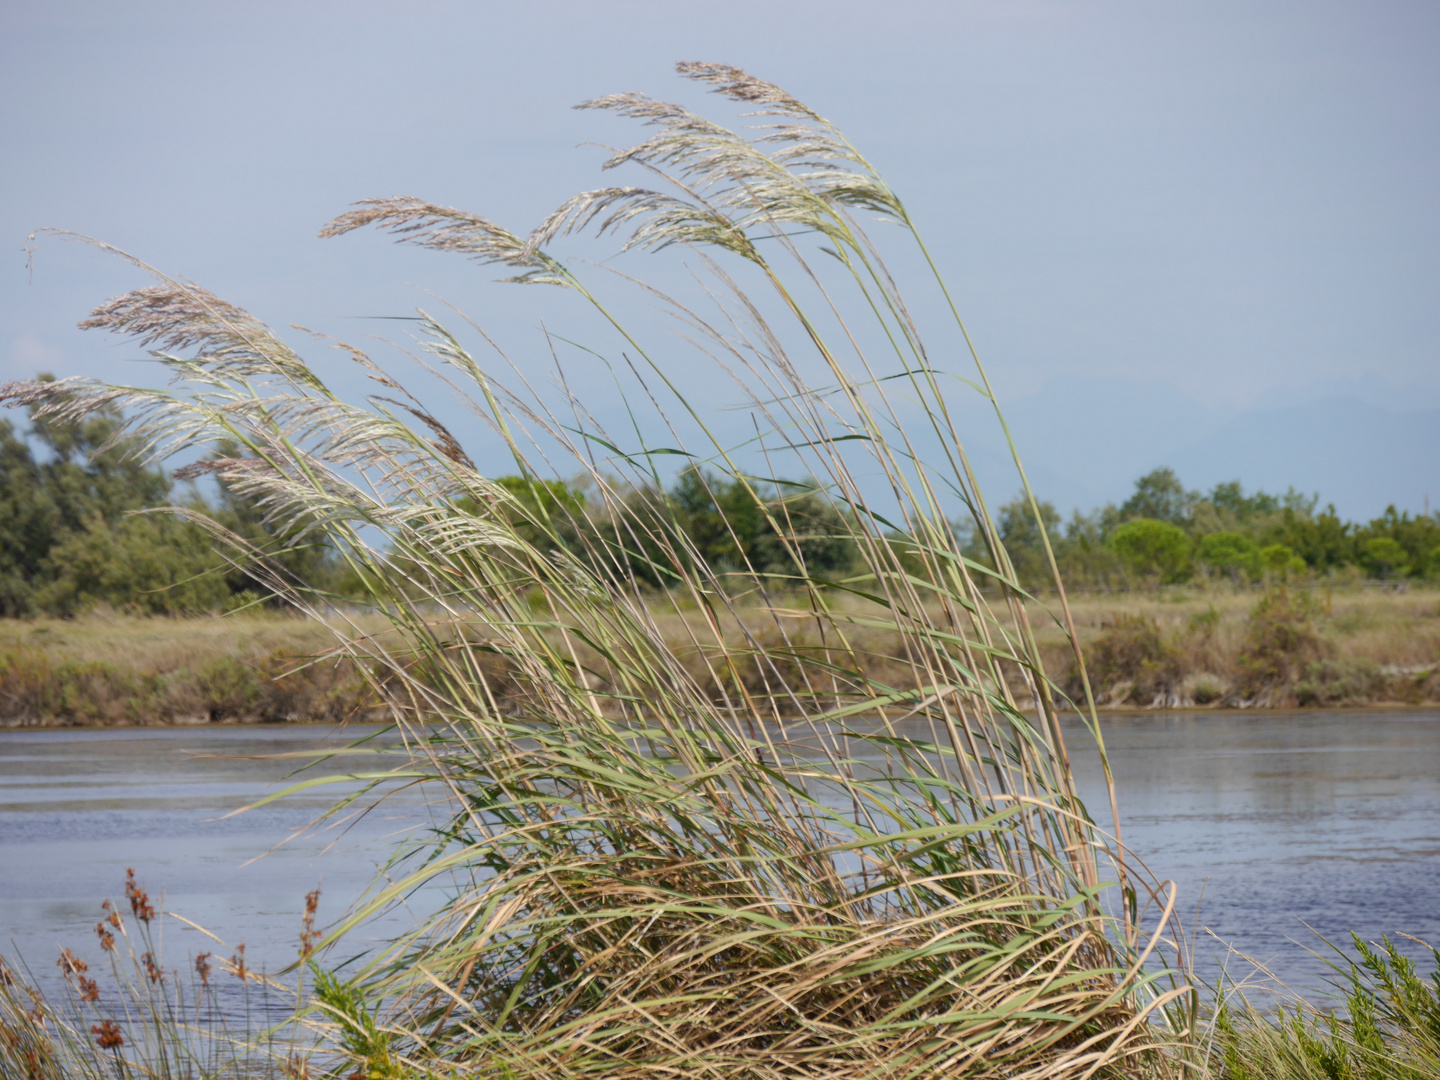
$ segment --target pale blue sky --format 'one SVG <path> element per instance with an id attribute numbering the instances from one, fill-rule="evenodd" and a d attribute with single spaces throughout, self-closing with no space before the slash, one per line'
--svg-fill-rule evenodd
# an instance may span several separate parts
<path id="1" fill-rule="evenodd" d="M 251 309 L 274 326 L 297 322 L 353 337 L 370 329 L 350 316 L 404 314 L 437 291 L 521 348 L 543 314 L 538 301 L 487 283 L 490 275 L 443 256 L 394 248 L 378 236 L 317 241 L 316 228 L 360 197 L 409 193 L 471 209 L 525 231 L 571 192 L 597 183 L 597 152 L 577 143 L 631 138 L 614 120 L 568 109 L 583 98 L 626 88 L 703 105 L 669 70 L 681 58 L 729 61 L 779 83 L 835 120 L 884 172 L 928 234 L 1006 402 L 1040 491 L 1064 508 L 1123 497 L 1133 477 L 1170 463 L 1195 487 L 1237 476 L 1249 486 L 1318 488 L 1347 514 L 1371 516 L 1393 501 L 1413 511 L 1440 492 L 1440 7 L 1433 3 L 1103 2 L 567 3 L 5 3 L 0 17 L 0 293 L 0 376 L 26 377 L 38 369 L 138 380 L 131 347 L 72 329 L 94 303 L 141 283 L 134 272 L 89 250 L 47 242 L 28 275 L 21 242 L 38 225 L 89 232 Z M 996 460 L 993 484 L 1011 484 Z"/>

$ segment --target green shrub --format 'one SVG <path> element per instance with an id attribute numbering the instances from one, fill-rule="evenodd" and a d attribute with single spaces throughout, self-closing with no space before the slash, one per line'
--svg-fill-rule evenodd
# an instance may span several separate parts
<path id="1" fill-rule="evenodd" d="M 1305 665 L 1294 687 L 1294 694 L 1297 704 L 1304 706 L 1328 706 L 1363 703 L 1381 698 L 1388 688 L 1389 680 L 1374 661 L 1356 656 L 1312 661 Z"/>
<path id="2" fill-rule="evenodd" d="M 1434 966 L 1428 979 L 1388 936 L 1376 945 L 1352 935 L 1353 955 L 1341 955 L 1331 963 L 1337 995 L 1323 1010 L 1299 1005 L 1272 1011 L 1254 1007 L 1235 987 L 1221 986 L 1221 1004 L 1214 1012 L 1209 1063 L 1217 1080 L 1436 1080 L 1440 1075 L 1440 952 L 1424 945 Z"/>
<path id="3" fill-rule="evenodd" d="M 1141 518 L 1124 523 L 1112 534 L 1109 543 L 1132 571 L 1141 575 L 1157 577 L 1166 582 L 1181 580 L 1188 569 L 1191 550 L 1190 539 L 1183 529 L 1171 523 L 1154 519 Z"/>
<path id="4" fill-rule="evenodd" d="M 236 658 L 225 656 L 206 661 L 192 674 L 193 686 L 203 712 L 213 721 L 255 716 L 261 692 L 259 678 L 254 668 Z"/>

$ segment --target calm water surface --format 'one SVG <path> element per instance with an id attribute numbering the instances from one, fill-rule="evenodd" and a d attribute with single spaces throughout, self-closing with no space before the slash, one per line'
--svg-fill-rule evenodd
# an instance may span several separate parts
<path id="1" fill-rule="evenodd" d="M 1306 925 L 1338 942 L 1353 930 L 1370 939 L 1398 931 L 1440 942 L 1440 710 L 1149 714 L 1107 718 L 1105 733 L 1119 784 L 1126 842 L 1161 876 L 1178 882 L 1187 929 L 1207 928 L 1300 986 L 1317 986 L 1324 969 L 1306 949 L 1321 945 Z M 59 946 L 95 953 L 93 929 L 104 897 L 121 900 L 126 867 L 171 910 L 210 928 L 229 944 L 245 941 L 249 958 L 274 970 L 294 958 L 305 892 L 322 887 L 321 919 L 336 917 L 367 885 L 398 839 L 428 825 L 429 812 L 415 797 L 396 799 L 347 828 L 313 832 L 280 844 L 332 802 L 337 789 L 326 788 L 233 817 L 223 815 L 275 789 L 296 763 L 263 756 L 342 744 L 358 735 L 314 727 L 224 728 L 105 731 L 0 731 L 0 948 L 23 953 L 39 975 L 51 970 Z M 171 920 L 165 930 L 169 963 L 215 944 Z M 1099 771 L 1094 756 L 1076 752 L 1082 790 L 1097 798 Z M 1213 977 L 1218 952 L 1200 932 L 1200 971 Z M 404 924 L 404 914 L 367 932 L 376 939 Z"/>
<path id="2" fill-rule="evenodd" d="M 1213 978 L 1222 956 L 1204 929 L 1268 964 L 1291 985 L 1314 987 L 1322 981 L 1326 968 L 1307 949 L 1326 949 L 1315 933 L 1347 946 L 1351 930 L 1370 940 L 1405 932 L 1440 946 L 1440 710 L 1204 712 L 1107 717 L 1104 734 L 1116 777 L 1125 840 L 1159 876 L 1176 881 L 1187 930 L 1199 930 L 1197 966 L 1202 976 Z M 1083 790 L 1099 790 L 1099 765 L 1093 755 L 1076 760 Z M 1244 974 L 1246 965 L 1230 960 L 1231 974 Z M 1102 821 L 1102 805 L 1091 799 L 1093 814 Z M 1404 943 L 1411 956 L 1424 955 L 1416 945 Z"/>
<path id="3" fill-rule="evenodd" d="M 231 947 L 243 942 L 251 966 L 275 971 L 295 959 L 306 892 L 321 888 L 320 922 L 334 919 L 363 892 L 400 839 L 429 824 L 427 809 L 415 796 L 394 798 L 360 819 L 303 832 L 346 787 L 327 786 L 231 817 L 225 815 L 281 788 L 304 761 L 273 756 L 344 746 L 372 729 L 299 726 L 163 729 L 0 731 L 0 950 L 21 954 L 41 981 L 54 974 L 54 958 L 62 944 L 93 961 L 100 955 L 94 929 L 106 897 L 125 910 L 124 885 L 127 867 L 159 905 L 207 928 Z M 174 919 L 161 919 L 165 957 L 172 966 L 189 954 L 223 947 Z M 316 775 L 374 770 L 387 760 L 368 757 L 332 758 Z M 377 938 L 402 924 L 393 919 L 361 934 Z"/>

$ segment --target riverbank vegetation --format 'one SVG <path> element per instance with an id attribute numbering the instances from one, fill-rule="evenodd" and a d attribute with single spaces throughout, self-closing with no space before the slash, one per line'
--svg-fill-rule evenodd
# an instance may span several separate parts
<path id="1" fill-rule="evenodd" d="M 451 809 L 418 861 L 402 866 L 318 945 L 343 948 L 345 928 L 432 882 L 451 897 L 403 937 L 347 966 L 312 1003 L 342 1029 L 320 1049 L 341 1075 L 494 1077 L 1012 1075 L 1060 1078 L 1164 1070 L 1170 1040 L 1186 1033 L 1194 997 L 1174 961 L 1173 908 L 1076 799 L 1054 692 L 993 522 L 971 479 L 927 350 L 966 348 L 959 318 L 937 327 L 928 346 L 856 215 L 881 215 L 918 241 L 902 203 L 836 129 L 778 88 L 726 66 L 689 64 L 681 74 L 767 116 L 774 125 L 746 138 L 677 106 L 626 93 L 589 104 L 649 126 L 649 138 L 609 162 L 668 188 L 612 187 L 578 194 L 526 238 L 475 215 L 410 198 L 369 201 L 329 225 L 326 236 L 379 227 L 409 242 L 500 265 L 513 280 L 559 289 L 609 324 L 630 372 L 625 433 L 604 429 L 582 401 L 485 369 L 455 332 L 422 312 L 412 327 L 457 396 L 515 461 L 510 484 L 485 477 L 448 426 L 366 353 L 343 351 L 382 391 L 350 403 L 266 325 L 196 286 L 164 277 L 101 306 L 87 322 L 150 346 L 177 385 L 161 392 L 72 379 L 7 386 L 0 395 L 44 422 L 81 425 L 118 408 L 137 446 L 198 456 L 183 475 L 208 475 L 258 506 L 277 537 L 325 536 L 381 631 L 363 625 L 329 593 L 207 515 L 180 509 L 287 606 L 326 623 L 413 750 L 408 766 L 373 783 L 430 783 Z M 621 232 L 632 249 L 684 245 L 710 283 L 704 314 L 655 289 L 643 293 L 687 323 L 695 358 L 744 392 L 764 457 L 815 482 L 778 498 L 667 375 L 671 343 L 625 324 L 551 247 L 585 228 Z M 727 574 L 698 550 L 655 475 L 659 455 L 696 461 L 695 480 L 736 496 L 715 533 L 752 521 L 776 560 Z M 962 501 L 990 542 L 990 571 L 964 558 L 941 508 L 941 490 Z M 909 685 L 889 686 L 866 670 L 862 633 L 895 637 Z M 859 558 L 842 584 L 823 554 L 837 531 Z M 684 648 L 656 621 L 655 591 L 673 599 Z M 585 509 L 550 482 L 583 470 Z M 881 717 L 900 707 L 925 734 L 904 736 Z M 793 617 L 752 594 L 781 583 Z M 861 744 L 887 764 L 879 771 L 855 766 Z M 836 601 L 858 593 L 868 607 L 858 621 Z M 741 614 L 752 606 L 769 612 L 762 635 Z M 1010 688 L 1018 679 L 1034 706 L 1023 712 Z M 883 503 L 859 478 L 885 476 Z M 796 641 L 791 630 L 823 637 L 818 651 Z"/>
<path id="2" fill-rule="evenodd" d="M 1085 593 L 1071 600 L 1071 614 L 1097 701 L 1107 708 L 1314 707 L 1374 704 L 1420 705 L 1440 701 L 1440 592 L 1419 588 L 1405 592 L 1362 586 L 1235 589 L 1222 582 L 1203 589 L 1190 585 L 1121 596 Z M 218 617 L 147 617 L 101 610 L 73 619 L 0 620 L 0 726 L 294 722 L 338 722 L 382 717 L 383 695 L 346 652 L 335 648 L 333 630 L 322 621 L 293 611 L 259 609 Z M 849 643 L 870 679 L 913 690 L 902 638 L 887 629 L 863 626 L 877 611 L 862 598 L 836 597 L 830 607 L 853 620 Z M 657 631 L 700 683 L 721 694 L 715 655 L 702 644 L 706 617 L 698 605 L 660 605 L 652 595 L 647 605 Z M 802 595 L 774 595 L 767 607 L 742 594 L 735 597 L 737 625 L 754 641 L 778 635 L 783 626 L 792 648 L 820 651 L 826 643 L 809 623 Z M 1066 694 L 1083 701 L 1071 640 L 1045 601 L 1026 604 L 1038 648 Z M 515 672 L 500 656 L 481 660 L 497 700 L 508 704 L 515 690 Z M 768 692 L 757 668 L 741 665 L 729 677 L 760 695 Z M 578 661 L 599 688 L 601 660 L 583 641 L 575 646 Z M 385 623 L 374 616 L 350 615 L 350 630 L 384 635 Z M 462 633 L 471 638 L 484 637 L 484 625 L 476 619 Z M 1011 692 L 1027 701 L 1027 687 L 1016 678 Z M 792 707 L 783 699 L 774 706 L 788 716 Z"/>
<path id="3" fill-rule="evenodd" d="M 351 403 L 264 323 L 196 286 L 164 276 L 98 308 L 87 323 L 150 346 L 176 382 L 166 392 L 73 379 L 8 385 L 0 397 L 55 425 L 122 417 L 135 446 L 197 457 L 183 475 L 208 475 L 258 509 L 278 551 L 191 507 L 177 510 L 282 606 L 334 632 L 334 651 L 380 700 L 409 761 L 393 772 L 366 772 L 363 744 L 345 759 L 377 799 L 393 784 L 429 786 L 442 819 L 361 904 L 304 947 L 313 994 L 304 992 L 289 1076 L 559 1080 L 623 1078 L 1176 1077 L 1205 1068 L 1198 998 L 1187 977 L 1172 888 L 1151 880 L 1126 852 L 1114 805 L 1082 805 L 1068 763 L 1077 738 L 1106 756 L 1072 618 L 1052 559 L 1048 591 L 1070 653 L 1058 660 L 972 474 L 931 356 L 973 359 L 974 391 L 990 399 L 985 373 L 900 198 L 829 122 L 775 86 L 723 65 L 680 64 L 681 75 L 766 118 L 767 126 L 743 136 L 678 106 L 627 93 L 587 103 L 647 126 L 648 138 L 606 162 L 652 184 L 583 191 L 525 237 L 478 216 L 408 197 L 365 202 L 324 229 L 329 237 L 368 227 L 502 268 L 511 281 L 554 287 L 609 325 L 627 392 L 624 434 L 606 429 L 557 374 L 555 395 L 483 367 L 455 331 L 421 312 L 413 329 L 452 392 L 516 462 L 510 482 L 484 476 L 450 428 L 366 353 L 342 350 L 384 393 Z M 743 448 L 725 444 L 674 382 L 651 336 L 621 320 L 552 248 L 583 230 L 621 233 L 628 249 L 683 247 L 708 285 L 695 303 L 646 287 L 686 328 L 686 348 L 746 394 L 752 427 Z M 100 995 L 86 1023 L 67 1028 L 46 1001 L 0 993 L 0 1051 L 39 1077 L 213 1075 L 179 1055 L 155 1061 L 138 1026 L 178 1022 L 137 994 L 133 1013 Z M 860 219 L 880 216 L 911 246 L 943 321 L 923 334 Z M 1248 615 L 1257 666 L 1304 636 L 1294 593 L 1272 588 Z M 371 915 L 420 898 L 426 884 L 445 893 L 401 938 L 348 958 L 347 933 Z M 349 604 L 284 558 L 318 535 L 345 570 Z M 689 503 L 665 496 L 657 456 L 692 460 Z M 133 982 L 149 998 L 170 975 L 151 954 Z M 126 888 L 134 920 L 154 918 L 144 893 Z M 1084 731 L 1061 726 L 1061 712 L 1078 703 Z M 583 501 L 558 481 L 580 471 Z M 1027 493 L 1040 537 L 1045 516 Z"/>

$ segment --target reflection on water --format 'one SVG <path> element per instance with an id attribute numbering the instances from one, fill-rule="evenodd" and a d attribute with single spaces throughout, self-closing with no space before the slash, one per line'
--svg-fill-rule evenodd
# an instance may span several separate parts
<path id="1" fill-rule="evenodd" d="M 1126 842 L 1158 875 L 1178 882 L 1186 928 L 1206 927 L 1299 985 L 1316 986 L 1324 969 L 1306 950 L 1320 944 L 1305 924 L 1340 944 L 1352 929 L 1369 939 L 1397 931 L 1440 942 L 1440 711 L 1348 711 L 1149 714 L 1107 718 L 1105 735 L 1118 781 Z M 94 928 L 102 898 L 120 899 L 127 866 L 166 907 L 214 930 L 231 945 L 244 941 L 251 961 L 274 970 L 294 959 L 305 892 L 322 887 L 322 920 L 335 917 L 369 882 L 398 839 L 430 821 L 416 799 L 392 801 L 348 828 L 305 835 L 265 854 L 332 802 L 337 789 L 325 788 L 230 818 L 222 816 L 273 789 L 295 763 L 262 756 L 348 742 L 359 734 L 312 727 L 0 732 L 0 934 L 0 947 L 19 949 L 43 975 L 61 944 L 95 958 Z M 1074 758 L 1082 789 L 1104 822 L 1097 760 L 1077 749 Z M 172 920 L 165 929 L 171 958 L 218 946 Z M 1214 976 L 1216 951 L 1202 932 L 1198 941 L 1201 974 Z M 377 938 L 403 924 L 404 914 L 366 932 Z M 358 769 L 332 762 L 323 772 Z M 1074 724 L 1071 747 L 1085 741 Z"/>

